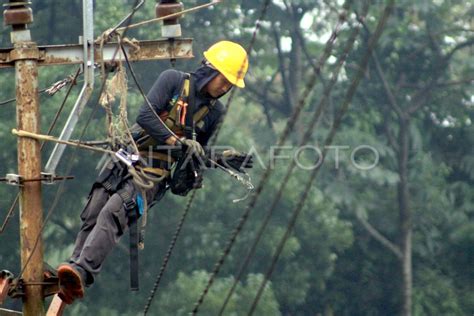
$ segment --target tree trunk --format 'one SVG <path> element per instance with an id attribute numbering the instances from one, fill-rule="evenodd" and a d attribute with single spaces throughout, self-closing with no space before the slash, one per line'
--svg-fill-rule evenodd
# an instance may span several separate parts
<path id="1" fill-rule="evenodd" d="M 398 194 L 400 229 L 400 248 L 402 252 L 401 264 L 402 276 L 402 315 L 407 316 L 411 316 L 412 312 L 412 216 L 409 204 L 408 171 L 409 137 L 409 120 L 402 117 L 399 122 L 399 157 L 398 157 L 400 181 L 398 187 Z"/>
<path id="2" fill-rule="evenodd" d="M 290 93 L 292 106 L 294 107 L 297 102 L 296 102 L 299 98 L 299 91 L 301 78 L 302 72 L 301 74 L 302 51 L 298 36 L 297 37 L 296 31 L 293 31 L 292 36 L 292 45 L 290 55 L 289 79 L 291 92 Z M 294 22 L 295 24 L 299 23 L 299 20 Z"/>

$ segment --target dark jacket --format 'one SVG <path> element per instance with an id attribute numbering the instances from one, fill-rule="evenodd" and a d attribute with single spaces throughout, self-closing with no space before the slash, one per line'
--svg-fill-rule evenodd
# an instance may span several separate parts
<path id="1" fill-rule="evenodd" d="M 190 74 L 194 77 L 195 105 L 194 112 L 198 111 L 202 106 L 211 105 L 209 113 L 204 117 L 203 122 L 200 127 L 196 127 L 197 140 L 201 145 L 205 146 L 215 130 L 224 113 L 224 107 L 221 102 L 202 91 L 207 83 L 217 76 L 218 72 L 206 66 L 202 66 L 194 72 Z M 185 73 L 173 69 L 169 69 L 161 73 L 150 90 L 147 96 L 155 111 L 159 114 L 165 111 L 170 111 L 173 103 L 180 95 L 185 77 Z M 141 106 L 137 120 L 137 122 L 145 131 L 148 134 L 160 144 L 165 144 L 165 140 L 172 135 L 159 121 L 146 103 Z"/>

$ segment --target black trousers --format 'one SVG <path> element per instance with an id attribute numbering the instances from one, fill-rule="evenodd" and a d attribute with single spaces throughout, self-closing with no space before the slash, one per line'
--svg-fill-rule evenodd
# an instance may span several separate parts
<path id="1" fill-rule="evenodd" d="M 82 221 L 81 228 L 77 236 L 73 252 L 69 262 L 82 273 L 84 282 L 88 286 L 94 282 L 94 278 L 101 270 L 104 260 L 120 239 L 129 226 L 129 218 L 122 199 L 118 193 L 109 194 L 102 186 L 95 185 L 83 210 L 80 216 Z M 165 180 L 146 191 L 146 198 L 148 206 L 162 198 L 166 190 Z M 126 190 L 134 198 L 139 191 L 130 178 L 122 184 L 121 189 Z"/>

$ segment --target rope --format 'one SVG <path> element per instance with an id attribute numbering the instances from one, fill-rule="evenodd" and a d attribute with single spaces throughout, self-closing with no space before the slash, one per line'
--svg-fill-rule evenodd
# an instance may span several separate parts
<path id="1" fill-rule="evenodd" d="M 232 232 L 230 237 L 219 259 L 215 264 L 208 282 L 199 299 L 196 303 L 192 312 L 194 316 L 198 311 L 198 310 L 215 279 L 231 250 L 236 239 L 246 222 L 251 212 L 255 206 L 259 196 L 262 192 L 273 169 L 266 165 L 265 171 L 261 177 L 259 183 L 243 213 L 238 223 Z M 287 123 L 277 142 L 276 151 L 277 155 L 279 151 L 278 148 L 282 146 L 287 139 L 290 133 L 293 129 L 310 93 L 315 85 L 318 73 L 314 72 L 307 82 L 302 96 Z M 344 16 L 340 16 L 335 28 L 327 42 L 323 53 L 318 62 L 317 67 L 319 72 L 326 62 L 330 55 L 335 41 L 339 33 L 345 18 Z M 347 9 L 352 0 L 347 0 L 343 7 Z"/>
<path id="2" fill-rule="evenodd" d="M 18 277 L 20 279 L 31 260 L 32 256 L 35 252 L 37 248 L 40 238 L 43 232 L 45 227 L 56 207 L 60 197 L 64 189 L 65 181 L 62 181 L 59 186 L 52 204 L 44 220 L 41 228 L 37 236 L 31 252 L 29 256 L 23 266 Z M 98 108 L 99 102 L 97 101 L 81 133 L 79 138 L 79 142 L 81 142 L 90 123 Z M 71 155 L 71 156 L 67 164 L 66 174 L 69 174 L 73 166 L 75 155 Z M 106 78 L 103 78 L 99 96 L 101 95 L 105 88 Z M 130 23 L 131 19 L 135 13 L 139 8 L 135 5 L 133 10 L 129 18 L 128 23 Z M 112 61 L 114 61 L 119 48 L 117 47 L 116 51 L 112 57 Z M 126 34 L 127 30 L 126 28 L 123 34 Z M 139 0 L 136 0 L 136 4 L 138 4 Z"/>
<path id="3" fill-rule="evenodd" d="M 0 233 L 1 235 L 4 231 L 9 221 L 13 216 L 14 215 L 13 212 L 14 212 L 19 199 L 20 194 L 18 193 L 9 210 L 7 213 L 7 214 L 0 229 Z"/>
<path id="4" fill-rule="evenodd" d="M 350 86 L 344 98 L 343 103 L 339 112 L 333 123 L 332 127 L 325 140 L 322 155 L 323 161 L 312 170 L 310 177 L 305 185 L 305 189 L 300 198 L 296 207 L 293 211 L 286 231 L 280 242 L 272 259 L 271 264 L 265 275 L 250 309 L 248 315 L 253 315 L 263 292 L 289 236 L 304 205 L 314 182 L 321 167 L 324 162 L 325 156 L 328 150 L 328 147 L 332 142 L 336 133 L 340 126 L 343 117 L 350 105 L 352 99 L 363 76 L 373 50 L 381 35 L 387 20 L 391 13 L 394 4 L 394 0 L 389 0 L 380 19 L 375 32 L 369 42 L 367 50 L 361 61 L 359 69 Z M 304 137 L 306 143 L 312 135 L 309 129 Z"/>
<path id="5" fill-rule="evenodd" d="M 108 135 L 112 148 L 116 148 L 120 144 L 128 144 L 133 143 L 133 140 L 127 131 L 128 127 L 127 102 L 127 93 L 128 91 L 126 74 L 121 61 L 119 61 L 115 75 L 107 81 L 106 87 L 99 101 L 101 105 L 105 110 L 108 129 Z M 112 106 L 117 96 L 120 96 L 119 110 L 118 115 L 114 117 Z M 121 42 L 120 37 L 118 42 Z M 138 153 L 137 149 L 136 153 Z"/>
<path id="6" fill-rule="evenodd" d="M 50 135 L 56 124 L 59 117 L 62 112 L 67 101 L 69 97 L 73 87 L 75 85 L 77 78 L 82 71 L 79 67 L 70 83 L 67 91 L 65 96 L 59 108 L 56 113 L 54 118 L 47 131 L 47 135 Z M 6 227 L 9 221 L 13 217 L 13 213 L 16 207 L 20 196 L 18 192 L 10 208 L 0 229 L 0 234 L 2 234 Z M 41 152 L 45 143 L 43 141 L 40 148 Z"/>
<path id="7" fill-rule="evenodd" d="M 144 308 L 144 316 L 148 312 L 161 281 L 168 264 L 185 220 L 190 210 L 196 195 L 196 190 L 193 190 L 192 195 L 191 195 L 179 221 L 174 235 L 171 241 L 166 254 L 164 258 L 152 290 L 148 298 Z M 268 0 L 265 3 L 260 16 L 257 20 L 255 26 L 247 51 L 249 57 L 253 47 L 256 40 L 257 34 L 260 28 L 261 23 L 260 22 L 264 17 L 270 1 Z M 220 121 L 213 136 L 210 141 L 211 147 L 214 146 L 217 141 L 218 136 L 225 117 L 234 97 L 236 89 L 232 89 L 231 93 L 225 106 L 225 111 L 223 115 L 223 120 Z M 244 65 L 243 63 L 240 70 L 240 74 L 242 72 Z"/>
<path id="8" fill-rule="evenodd" d="M 235 290 L 256 250 L 258 244 L 274 212 L 276 206 L 296 165 L 296 161 L 293 160 L 287 170 L 287 172 L 284 178 L 280 183 L 280 187 L 276 196 L 274 199 L 269 211 L 263 221 L 257 233 L 257 235 L 239 270 L 220 310 L 219 315 L 223 315 L 226 307 Z M 360 29 L 359 27 L 354 27 L 346 44 L 341 55 L 336 62 L 336 67 L 333 71 L 331 81 L 325 88 L 322 99 L 317 106 L 309 125 L 306 129 L 305 136 L 298 146 L 302 146 L 308 142 L 315 128 L 315 126 L 326 107 L 332 90 L 337 82 L 338 75 L 348 56 L 359 33 Z M 362 16 L 365 16 L 369 7 L 369 3 L 366 1 L 363 11 Z"/>

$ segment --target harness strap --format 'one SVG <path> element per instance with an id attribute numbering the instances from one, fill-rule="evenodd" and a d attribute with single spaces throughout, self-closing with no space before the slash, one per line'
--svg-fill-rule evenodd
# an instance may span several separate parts
<path id="1" fill-rule="evenodd" d="M 138 220 L 137 211 L 137 205 L 128 191 L 122 189 L 117 192 L 122 199 L 126 211 L 128 216 L 129 222 L 130 256 L 130 289 L 133 291 L 139 291 L 139 282 L 138 267 L 139 263 L 138 252 L 138 231 L 137 218 Z"/>
<path id="2" fill-rule="evenodd" d="M 168 176 L 170 173 L 170 171 L 165 169 L 160 168 L 156 168 L 147 167 L 143 168 L 143 172 L 144 171 L 148 173 L 151 173 L 155 175 L 162 176 Z"/>
<path id="3" fill-rule="evenodd" d="M 209 111 L 209 107 L 207 106 L 203 106 L 194 114 L 193 119 L 194 123 L 196 124 L 200 123 L 203 119 L 208 113 Z"/>
<path id="4" fill-rule="evenodd" d="M 162 160 L 168 162 L 168 163 L 172 163 L 176 161 L 174 158 L 169 155 L 162 153 L 154 151 L 141 151 L 139 152 L 140 156 L 145 157 Z"/>
<path id="5" fill-rule="evenodd" d="M 187 114 L 184 121 L 185 121 L 184 132 L 186 138 L 191 139 L 195 139 L 195 123 L 194 119 L 195 101 L 195 89 L 194 78 L 191 74 L 187 74 L 187 80 L 189 83 L 189 89 L 188 94 L 185 98 L 185 102 L 189 103 L 188 104 L 187 108 Z"/>

